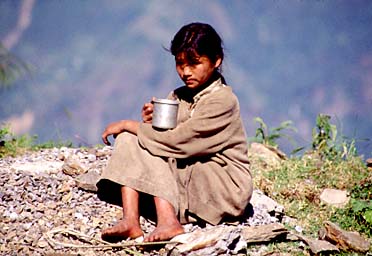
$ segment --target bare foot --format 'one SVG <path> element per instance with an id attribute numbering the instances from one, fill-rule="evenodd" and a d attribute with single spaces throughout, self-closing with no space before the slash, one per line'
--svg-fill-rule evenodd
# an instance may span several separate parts
<path id="1" fill-rule="evenodd" d="M 117 242 L 124 239 L 129 238 L 134 238 L 132 239 L 139 237 L 143 235 L 143 233 L 140 226 L 136 224 L 131 224 L 127 222 L 124 219 L 114 226 L 110 228 L 104 229 L 101 236 L 103 240 L 113 242 Z"/>
<path id="2" fill-rule="evenodd" d="M 168 240 L 176 236 L 177 235 L 184 233 L 184 230 L 181 224 L 178 221 L 171 224 L 170 223 L 161 225 L 158 225 L 155 229 L 149 236 L 144 239 L 145 242 L 164 241 Z"/>

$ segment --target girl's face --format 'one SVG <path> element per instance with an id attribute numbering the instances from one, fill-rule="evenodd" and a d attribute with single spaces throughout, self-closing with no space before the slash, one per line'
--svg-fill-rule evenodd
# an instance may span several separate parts
<path id="1" fill-rule="evenodd" d="M 185 84 L 188 87 L 192 89 L 198 88 L 207 82 L 214 72 L 214 70 L 220 66 L 221 62 L 221 58 L 217 59 L 216 63 L 211 62 L 209 58 L 205 56 L 197 56 L 191 61 L 188 59 L 185 53 L 180 53 L 175 57 L 176 65 L 176 69 L 178 74 Z"/>

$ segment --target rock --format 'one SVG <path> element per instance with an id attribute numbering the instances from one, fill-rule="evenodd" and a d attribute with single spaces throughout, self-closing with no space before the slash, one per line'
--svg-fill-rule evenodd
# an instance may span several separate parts
<path id="1" fill-rule="evenodd" d="M 73 156 L 70 156 L 66 158 L 62 167 L 62 171 L 66 174 L 72 176 L 80 175 L 81 174 L 86 173 L 86 171 L 85 169 L 77 158 Z"/>
<path id="2" fill-rule="evenodd" d="M 111 157 L 109 156 L 111 156 L 111 152 L 110 148 L 111 148 L 113 147 L 108 147 L 110 146 L 106 147 L 102 150 L 97 150 L 97 152 L 95 154 L 97 158 Z"/>
<path id="3" fill-rule="evenodd" d="M 329 242 L 324 240 L 320 240 L 314 239 L 300 235 L 296 235 L 309 246 L 311 251 L 314 255 L 318 255 L 322 253 L 330 253 L 339 252 L 339 251 L 338 247 L 334 245 Z"/>
<path id="4" fill-rule="evenodd" d="M 282 216 L 284 213 L 284 207 L 269 197 L 265 195 L 264 195 L 262 191 L 256 189 L 256 190 L 253 191 L 252 197 L 250 201 L 253 207 L 263 207 L 267 209 L 267 212 L 271 213 L 272 215 L 277 216 L 277 215 Z"/>
<path id="5" fill-rule="evenodd" d="M 90 155 L 96 155 L 97 151 L 97 149 L 95 148 L 90 148 L 87 150 L 87 154 Z"/>
<path id="6" fill-rule="evenodd" d="M 96 161 L 96 155 L 94 154 L 91 154 L 87 155 L 87 158 L 89 162 L 93 162 Z"/>
<path id="7" fill-rule="evenodd" d="M 64 161 L 66 157 L 65 156 L 63 153 L 59 153 L 58 155 L 58 159 L 61 161 Z"/>
<path id="8" fill-rule="evenodd" d="M 11 212 L 9 215 L 10 220 L 12 221 L 16 221 L 17 220 L 19 215 L 15 212 Z"/>
<path id="9" fill-rule="evenodd" d="M 83 174 L 79 175 L 75 180 L 78 187 L 84 190 L 92 192 L 97 192 L 97 188 L 96 184 L 99 180 L 100 179 L 100 175 L 95 171 L 90 171 L 90 172 Z"/>
<path id="10" fill-rule="evenodd" d="M 13 163 L 10 167 L 16 171 L 22 171 L 32 173 L 54 173 L 58 172 L 61 168 L 63 162 L 57 161 L 37 160 L 35 161 L 21 161 Z"/>
<path id="11" fill-rule="evenodd" d="M 67 181 L 63 181 L 59 186 L 57 192 L 59 193 L 63 193 L 71 191 L 73 186 L 75 185 L 75 182 L 73 180 L 69 180 Z"/>
<path id="12" fill-rule="evenodd" d="M 347 251 L 353 250 L 358 252 L 365 253 L 369 251 L 370 243 L 365 239 L 357 232 L 346 231 L 342 229 L 336 224 L 329 221 L 324 221 L 324 228 L 319 230 L 319 239 L 326 240 L 336 245 L 340 249 Z"/>
<path id="13" fill-rule="evenodd" d="M 289 232 L 284 226 L 284 225 L 277 223 L 271 223 L 273 224 L 264 225 L 253 227 L 244 227 L 242 230 L 242 234 L 243 238 L 248 242 L 246 243 L 258 243 L 269 242 L 274 240 L 280 237 L 285 238 L 286 236 Z"/>
<path id="14" fill-rule="evenodd" d="M 325 203 L 329 205 L 331 205 L 340 208 L 344 207 L 349 201 L 350 198 L 348 197 L 347 193 L 348 192 L 344 190 L 330 189 L 324 189 L 320 196 L 320 200 Z"/>
<path id="15" fill-rule="evenodd" d="M 368 158 L 366 161 L 367 168 L 368 167 L 372 167 L 372 158 Z"/>
<path id="16" fill-rule="evenodd" d="M 62 202 L 65 203 L 69 202 L 72 198 L 73 195 L 71 191 L 69 193 L 65 194 L 62 198 Z"/>
<path id="17" fill-rule="evenodd" d="M 277 149 L 271 146 L 253 142 L 252 144 L 251 142 L 249 149 L 249 153 L 250 157 L 257 158 L 261 160 L 265 163 L 270 166 L 274 166 L 278 164 L 280 164 L 281 160 L 286 159 L 286 155 L 284 153 Z"/>
<path id="18" fill-rule="evenodd" d="M 190 252 L 206 248 L 207 247 L 213 246 L 219 241 L 223 240 L 222 238 L 226 237 L 232 232 L 236 231 L 236 227 L 228 226 L 214 226 L 204 230 L 197 230 L 193 232 L 179 235 L 171 239 L 171 243 L 178 243 L 176 244 L 171 244 L 167 246 L 167 249 L 172 250 L 176 249 L 178 253 L 185 253 L 187 252 L 190 256 Z M 227 248 L 232 241 L 228 241 L 227 242 L 225 238 L 225 244 L 217 247 L 221 249 L 224 248 L 222 253 L 226 252 Z M 207 254 L 198 251 L 195 255 L 210 255 L 211 251 Z M 213 255 L 218 255 L 217 253 Z"/>
<path id="19" fill-rule="evenodd" d="M 197 230 L 192 232 L 179 235 L 173 238 L 171 242 L 177 243 L 167 245 L 166 248 L 171 251 L 171 255 L 227 255 L 236 254 L 247 249 L 247 244 L 270 242 L 281 238 L 285 239 L 288 231 L 282 224 L 276 223 L 275 223 L 253 227 L 246 226 L 242 227 L 226 226 L 223 225 L 210 227 L 201 230 Z"/>

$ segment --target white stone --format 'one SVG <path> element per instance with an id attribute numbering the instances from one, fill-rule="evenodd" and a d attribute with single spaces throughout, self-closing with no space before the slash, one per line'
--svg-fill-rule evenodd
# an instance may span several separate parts
<path id="1" fill-rule="evenodd" d="M 83 219 L 83 215 L 81 213 L 77 212 L 74 214 L 75 218 L 79 219 Z"/>
<path id="2" fill-rule="evenodd" d="M 14 221 L 18 219 L 18 214 L 15 212 L 11 212 L 9 215 L 10 220 L 13 221 Z"/>
<path id="3" fill-rule="evenodd" d="M 39 173 L 46 172 L 44 173 L 56 172 L 60 170 L 63 164 L 63 162 L 59 161 L 52 161 L 38 160 L 38 161 L 22 163 L 18 162 L 13 163 L 10 167 L 11 168 L 17 171 L 23 171 L 31 173 Z"/>
<path id="4" fill-rule="evenodd" d="M 269 197 L 263 194 L 263 192 L 259 190 L 255 189 L 253 192 L 252 197 L 250 201 L 253 207 L 257 207 L 262 206 L 266 207 L 267 211 L 270 212 L 274 212 L 283 213 L 284 211 L 284 207 Z"/>
<path id="5" fill-rule="evenodd" d="M 88 154 L 87 157 L 87 158 L 89 162 L 93 162 L 96 161 L 96 156 L 92 154 Z"/>
<path id="6" fill-rule="evenodd" d="M 346 190 L 342 190 L 332 189 L 326 188 L 328 189 L 324 189 L 320 196 L 321 201 L 327 204 L 340 208 L 344 207 L 349 201 L 350 198 L 348 197 L 347 192 Z"/>
<path id="7" fill-rule="evenodd" d="M 298 233 L 302 233 L 303 232 L 303 228 L 300 226 L 296 225 L 295 228 L 295 229 Z"/>

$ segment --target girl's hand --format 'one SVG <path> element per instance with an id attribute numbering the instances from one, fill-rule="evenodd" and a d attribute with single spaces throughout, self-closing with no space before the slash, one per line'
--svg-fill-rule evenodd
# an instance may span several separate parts
<path id="1" fill-rule="evenodd" d="M 152 123 L 153 104 L 152 102 L 147 102 L 149 103 L 145 103 L 142 109 L 142 118 L 143 122 L 148 123 Z M 152 100 L 156 99 L 153 96 Z"/>
<path id="2" fill-rule="evenodd" d="M 108 139 L 109 136 L 112 135 L 113 135 L 114 138 L 119 134 L 125 130 L 124 124 L 123 121 L 119 121 L 117 122 L 111 123 L 107 126 L 102 134 L 102 139 L 105 144 L 110 146 L 111 144 Z"/>
<path id="3" fill-rule="evenodd" d="M 115 122 L 108 125 L 102 134 L 102 139 L 105 144 L 110 146 L 111 144 L 108 139 L 108 138 L 112 134 L 115 139 L 120 133 L 124 132 L 128 132 L 137 135 L 137 134 L 140 124 L 138 121 L 130 120 L 120 120 L 122 121 Z"/>

